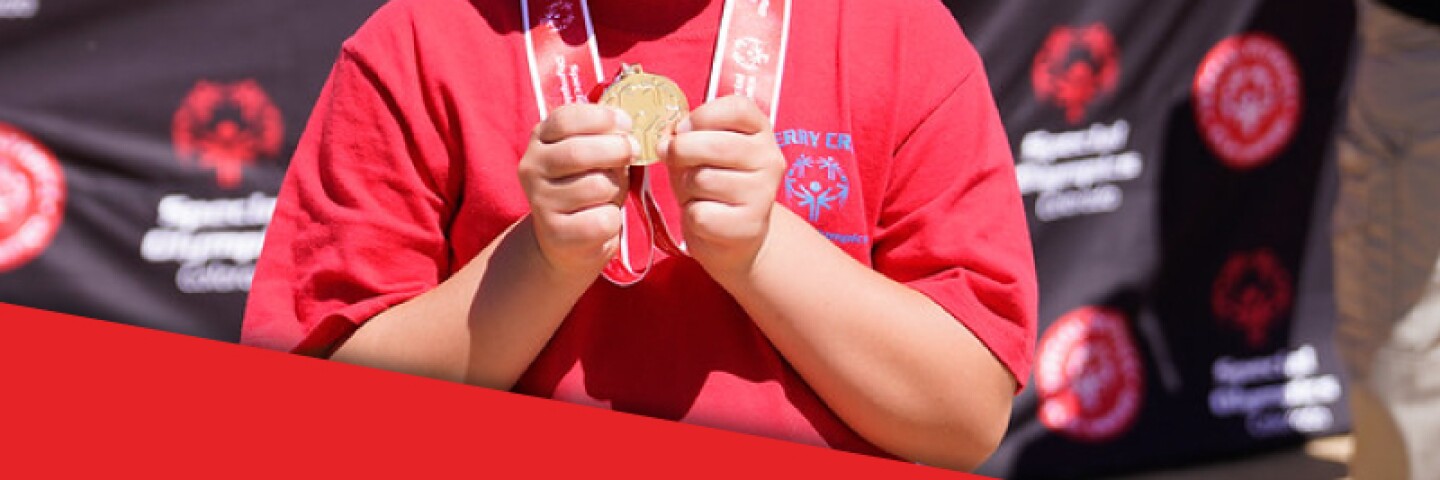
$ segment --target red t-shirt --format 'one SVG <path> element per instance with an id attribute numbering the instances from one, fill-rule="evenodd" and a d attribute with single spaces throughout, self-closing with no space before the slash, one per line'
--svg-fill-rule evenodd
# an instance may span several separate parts
<path id="1" fill-rule="evenodd" d="M 400 0 L 384 6 L 345 44 L 288 171 L 255 277 L 241 342 L 321 356 L 370 317 L 437 286 L 529 210 L 514 170 L 538 117 L 528 71 L 517 0 Z M 793 209 L 856 260 L 929 296 L 977 336 L 1021 383 L 1028 377 L 1035 332 L 1036 286 L 1031 249 L 1008 146 L 978 57 L 946 9 L 934 1 L 795 0 L 775 133 L 789 166 L 776 201 Z M 750 320 L 744 310 L 690 258 L 661 257 L 642 283 L 622 289 L 597 278 L 514 389 L 518 392 L 859 452 L 883 454 L 838 419 Z M 595 30 L 607 77 L 625 61 L 676 80 L 694 106 L 703 103 L 722 2 L 712 2 L 676 29 L 657 29 L 655 17 L 676 13 L 676 1 L 625 10 L 623 2 L 592 2 Z M 656 173 L 654 189 L 676 232 L 679 216 L 665 174 Z M 808 272 L 795 271 L 792 280 L 804 288 Z"/>

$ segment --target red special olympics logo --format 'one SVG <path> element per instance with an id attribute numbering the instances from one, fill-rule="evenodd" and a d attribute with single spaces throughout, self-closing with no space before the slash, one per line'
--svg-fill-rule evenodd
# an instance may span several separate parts
<path id="1" fill-rule="evenodd" d="M 1061 316 L 1047 331 L 1040 343 L 1037 358 L 1036 382 L 1040 398 L 1038 417 L 1047 428 L 1075 440 L 1096 443 L 1110 440 L 1127 430 L 1136 420 L 1142 403 L 1143 377 L 1139 356 L 1123 314 L 1113 309 L 1097 307 L 1083 307 Z"/>
<path id="2" fill-rule="evenodd" d="M 216 170 L 217 184 L 223 188 L 233 188 L 239 185 L 244 167 L 253 163 L 260 157 L 273 157 L 279 154 L 284 135 L 281 114 L 269 97 L 255 80 L 242 80 L 231 84 L 201 80 L 188 94 L 175 114 L 172 125 L 172 135 L 177 156 L 184 161 L 193 161 Z"/>
<path id="3" fill-rule="evenodd" d="M 1294 59 L 1284 45 L 1268 34 L 1248 33 L 1229 37 L 1212 48 L 1201 63 L 1192 87 L 1192 95 L 1199 128 L 1206 143 L 1228 167 L 1238 170 L 1248 170 L 1264 165 L 1292 140 L 1300 119 L 1302 90 L 1301 79 Z"/>
<path id="4" fill-rule="evenodd" d="M 49 245 L 62 221 L 65 197 L 65 187 L 63 173 L 54 155 L 29 136 L 7 125 L 0 124 L 0 272 L 16 268 L 37 256 Z"/>
<path id="5" fill-rule="evenodd" d="M 1293 297 L 1292 279 L 1278 258 L 1268 248 L 1255 251 L 1232 254 L 1223 265 L 1213 285 L 1211 301 L 1214 315 L 1224 323 L 1244 333 L 1246 342 L 1252 349 L 1263 346 L 1274 323 L 1291 305 Z"/>
<path id="6" fill-rule="evenodd" d="M 1085 110 L 1097 96 L 1111 92 L 1116 88 L 1120 71 L 1117 46 L 1112 34 L 1105 25 L 1097 23 L 1083 27 L 1058 26 L 1053 29 L 1034 58 L 1032 68 L 1032 84 L 1038 98 L 1052 103 L 1064 109 L 1067 122 L 1077 124 L 1085 115 Z"/>

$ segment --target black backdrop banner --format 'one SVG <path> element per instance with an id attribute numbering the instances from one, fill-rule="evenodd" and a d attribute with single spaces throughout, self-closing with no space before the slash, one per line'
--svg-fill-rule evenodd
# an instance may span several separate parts
<path id="1" fill-rule="evenodd" d="M 1353 37 L 1354 7 L 1350 0 L 1298 1 L 1153 2 L 1140 0 L 1060 1 L 947 1 L 984 59 L 1012 145 L 1035 246 L 1041 289 L 1040 337 L 1032 386 L 1018 398 L 1008 438 L 980 473 L 1012 477 L 1081 477 L 1201 460 L 1294 443 L 1303 438 L 1349 429 L 1343 383 L 1330 340 L 1334 319 L 1328 236 L 1334 181 L 1331 135 L 1340 114 Z"/>
<path id="2" fill-rule="evenodd" d="M 59 227 L 42 253 L 27 263 L 0 264 L 0 301 L 222 340 L 237 341 L 244 302 L 254 264 L 285 167 L 342 42 L 382 2 L 377 0 L 207 1 L 6 0 L 0 5 L 29 4 L 34 9 L 0 8 L 0 58 L 0 121 L 24 132 L 55 154 L 64 170 L 64 208 Z M 0 218 L 0 227 L 42 215 L 12 193 L 40 188 L 17 181 L 0 187 L 12 192 Z"/>
<path id="3" fill-rule="evenodd" d="M 1349 428 L 1342 383 L 1330 340 L 1334 316 L 1330 285 L 1328 214 L 1334 188 L 1331 134 L 1339 117 L 1353 37 L 1354 8 L 1349 0 L 1101 1 L 985 0 L 947 3 L 983 57 L 1012 143 L 1036 251 L 1041 287 L 1040 336 L 1032 385 L 1018 398 L 1008 439 L 980 473 L 1010 477 L 1085 477 L 1261 450 Z M 383 2 L 379 0 L 207 1 L 0 0 L 0 301 L 235 342 L 246 294 L 280 179 L 342 40 Z"/>

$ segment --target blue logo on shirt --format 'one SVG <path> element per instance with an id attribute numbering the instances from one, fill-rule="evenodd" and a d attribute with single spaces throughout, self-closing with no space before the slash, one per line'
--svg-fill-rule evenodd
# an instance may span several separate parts
<path id="1" fill-rule="evenodd" d="M 834 210 L 844 205 L 850 195 L 850 182 L 843 168 L 833 156 L 814 157 L 802 154 L 794 161 L 786 172 L 784 180 L 785 200 L 796 208 L 808 210 L 808 218 L 811 223 L 815 223 L 825 211 Z"/>

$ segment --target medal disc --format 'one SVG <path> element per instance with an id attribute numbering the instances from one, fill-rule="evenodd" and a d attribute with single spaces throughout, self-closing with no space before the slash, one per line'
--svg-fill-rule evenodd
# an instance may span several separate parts
<path id="1" fill-rule="evenodd" d="M 671 133 L 675 125 L 690 109 L 684 94 L 674 82 L 663 76 L 645 73 L 638 65 L 627 65 L 623 69 L 618 79 L 604 91 L 600 100 L 601 104 L 622 109 L 630 115 L 633 122 L 632 135 L 641 147 L 641 151 L 632 164 L 642 166 L 653 164 L 659 161 L 658 147 L 663 136 Z"/>

